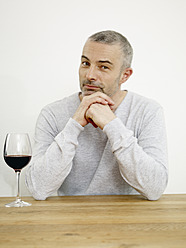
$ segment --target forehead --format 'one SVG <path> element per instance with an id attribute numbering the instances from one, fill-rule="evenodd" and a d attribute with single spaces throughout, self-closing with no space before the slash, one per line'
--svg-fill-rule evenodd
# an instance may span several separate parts
<path id="1" fill-rule="evenodd" d="M 121 49 L 119 44 L 109 45 L 111 44 L 105 44 L 88 40 L 85 44 L 83 50 L 82 54 L 91 60 L 95 61 L 104 60 L 109 60 L 112 62 L 118 61 L 118 59 L 122 57 L 121 53 L 122 55 Z"/>

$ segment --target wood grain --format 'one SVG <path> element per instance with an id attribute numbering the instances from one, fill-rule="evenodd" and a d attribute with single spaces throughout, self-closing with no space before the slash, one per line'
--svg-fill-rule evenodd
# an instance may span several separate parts
<path id="1" fill-rule="evenodd" d="M 32 207 L 14 208 L 7 208 L 3 205 L 15 199 L 12 198 L 0 198 L 0 247 L 42 247 L 86 247 L 127 248 L 125 247 L 136 248 L 157 247 L 170 248 L 175 247 L 182 248 L 186 248 L 186 195 L 163 195 L 161 199 L 157 201 L 148 201 L 139 196 L 77 196 L 51 197 L 44 201 L 36 201 L 30 197 L 22 199 L 32 203 Z"/>

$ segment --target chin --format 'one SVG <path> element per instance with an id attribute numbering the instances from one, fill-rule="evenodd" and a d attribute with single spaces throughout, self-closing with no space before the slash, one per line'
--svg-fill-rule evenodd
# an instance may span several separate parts
<path id="1" fill-rule="evenodd" d="M 89 91 L 82 91 L 82 95 L 84 96 L 88 96 L 97 92 L 99 91 L 95 91 L 91 90 Z"/>

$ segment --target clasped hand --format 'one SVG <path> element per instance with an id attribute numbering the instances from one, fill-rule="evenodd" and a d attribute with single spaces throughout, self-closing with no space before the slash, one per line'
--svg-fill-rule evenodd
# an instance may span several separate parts
<path id="1" fill-rule="evenodd" d="M 116 117 L 113 112 L 114 103 L 110 97 L 105 94 L 101 92 L 97 92 L 88 96 L 84 96 L 78 108 L 73 117 L 78 123 L 84 127 L 85 126 L 89 123 L 90 123 L 95 127 L 99 127 L 103 130 L 104 126 L 114 119 L 116 118 Z"/>

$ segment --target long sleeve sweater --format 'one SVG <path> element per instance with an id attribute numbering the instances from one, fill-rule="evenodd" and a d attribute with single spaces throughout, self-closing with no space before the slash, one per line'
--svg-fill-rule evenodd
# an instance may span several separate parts
<path id="1" fill-rule="evenodd" d="M 150 200 L 156 200 L 161 196 L 165 189 L 168 181 L 167 156 L 167 147 L 166 134 L 162 107 L 154 101 L 131 92 L 128 92 L 124 99 L 115 111 L 116 118 L 106 125 L 102 131 L 100 128 L 95 128 L 90 124 L 83 127 L 72 118 L 80 102 L 79 98 L 77 93 L 48 105 L 42 109 L 36 124 L 35 141 L 32 160 L 26 174 L 26 183 L 28 188 L 35 199 L 44 200 L 56 191 L 61 195 L 85 195 L 126 194 L 140 194 Z"/>

